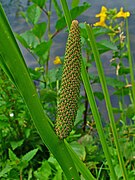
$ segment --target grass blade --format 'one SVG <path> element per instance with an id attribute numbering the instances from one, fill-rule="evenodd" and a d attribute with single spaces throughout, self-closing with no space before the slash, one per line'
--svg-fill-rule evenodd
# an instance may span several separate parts
<path id="1" fill-rule="evenodd" d="M 87 95 L 88 99 L 91 109 L 96 125 L 97 130 L 99 135 L 99 139 L 100 138 L 104 153 L 105 153 L 105 156 L 107 160 L 108 164 L 111 174 L 112 179 L 117 180 L 117 179 L 114 169 L 111 158 L 108 147 L 106 141 L 102 125 L 100 117 L 96 103 L 93 92 L 91 86 L 89 82 L 89 78 L 83 61 L 82 62 L 82 78 L 84 85 Z"/>
<path id="2" fill-rule="evenodd" d="M 130 73 L 132 88 L 133 100 L 134 106 L 135 108 L 135 83 L 134 76 L 133 67 L 133 63 L 131 54 L 130 41 L 129 32 L 128 23 L 128 19 L 126 19 L 126 29 L 127 41 L 127 45 L 128 55 L 129 63 Z"/>
<path id="3" fill-rule="evenodd" d="M 72 159 L 65 145 L 64 141 L 60 141 L 56 135 L 52 127 L 49 122 L 50 122 L 50 120 L 46 114 L 45 114 L 34 85 L 31 79 L 26 66 L 25 62 L 18 46 L 15 39 L 4 12 L 1 5 L 0 6 L 0 64 L 10 78 L 17 87 L 23 98 L 29 110 L 32 117 L 34 123 L 43 141 L 55 157 L 61 166 L 68 180 L 69 179 L 73 179 L 78 180 L 79 178 L 76 168 Z"/>
<path id="4" fill-rule="evenodd" d="M 86 180 L 90 180 L 88 179 L 92 180 L 96 180 L 89 170 L 88 170 L 82 161 L 80 161 L 79 157 L 77 155 L 73 150 L 69 144 L 68 144 L 66 140 L 65 143 L 67 147 L 69 152 L 73 158 L 74 161 L 79 172 L 81 172 L 81 173 Z"/>
<path id="5" fill-rule="evenodd" d="M 112 107 L 111 105 L 109 93 L 107 87 L 104 73 L 100 58 L 100 56 L 97 48 L 95 39 L 92 31 L 92 27 L 90 25 L 86 24 L 86 28 L 90 44 L 91 47 L 93 52 L 96 64 L 97 69 L 103 91 L 106 103 L 106 105 L 110 121 L 113 135 L 115 144 L 117 151 L 117 153 L 119 161 L 123 176 L 124 179 L 126 180 L 128 179 L 127 172 L 125 167 L 123 158 L 118 139 L 118 136 L 115 123 L 113 113 Z"/>

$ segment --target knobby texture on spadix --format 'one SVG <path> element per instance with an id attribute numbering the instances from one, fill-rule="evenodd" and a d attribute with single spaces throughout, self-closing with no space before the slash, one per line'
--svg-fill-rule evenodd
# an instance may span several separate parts
<path id="1" fill-rule="evenodd" d="M 66 138 L 68 136 L 72 129 L 74 125 L 74 121 L 76 117 L 78 106 L 78 102 L 80 91 L 81 68 L 81 47 L 80 32 L 78 22 L 77 20 L 73 20 L 70 29 L 67 43 L 66 48 L 64 63 L 63 67 L 62 80 L 61 85 L 60 96 L 58 104 L 56 121 L 55 126 L 55 130 L 60 139 Z"/>

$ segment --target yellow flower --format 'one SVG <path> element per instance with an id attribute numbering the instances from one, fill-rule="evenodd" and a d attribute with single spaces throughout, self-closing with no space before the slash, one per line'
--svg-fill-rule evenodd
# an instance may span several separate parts
<path id="1" fill-rule="evenodd" d="M 54 62 L 55 65 L 62 64 L 62 63 L 59 56 L 56 56 Z"/>
<path id="2" fill-rule="evenodd" d="M 123 12 L 123 8 L 121 6 L 120 10 L 116 15 L 117 18 L 122 18 L 120 17 L 126 18 L 130 16 L 130 12 Z"/>
<path id="3" fill-rule="evenodd" d="M 100 17 L 100 21 L 95 23 L 95 24 L 92 25 L 96 26 L 100 26 L 105 27 L 106 25 L 105 21 L 107 17 L 106 11 L 107 13 L 107 8 L 104 6 L 102 6 L 101 11 L 99 14 L 96 14 L 96 17 Z"/>
<path id="4" fill-rule="evenodd" d="M 107 15 L 106 16 L 107 8 L 104 6 L 101 7 L 101 12 L 98 14 L 96 14 L 96 17 L 106 17 Z"/>
<path id="5" fill-rule="evenodd" d="M 99 26 L 106 27 L 106 23 L 105 22 L 106 18 L 102 17 L 100 17 L 100 21 L 95 23 L 96 24 L 92 24 L 95 26 Z"/>

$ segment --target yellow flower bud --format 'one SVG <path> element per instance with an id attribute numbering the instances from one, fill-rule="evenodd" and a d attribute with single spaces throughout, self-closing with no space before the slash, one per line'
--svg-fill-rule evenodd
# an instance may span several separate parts
<path id="1" fill-rule="evenodd" d="M 56 56 L 54 62 L 55 65 L 62 64 L 62 63 L 59 56 Z"/>

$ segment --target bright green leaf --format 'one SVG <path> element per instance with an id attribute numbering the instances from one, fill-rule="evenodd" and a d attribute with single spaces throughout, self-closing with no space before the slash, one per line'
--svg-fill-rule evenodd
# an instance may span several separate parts
<path id="1" fill-rule="evenodd" d="M 70 143 L 70 144 L 72 148 L 76 153 L 82 161 L 84 161 L 86 156 L 86 154 L 85 147 L 77 142 L 75 141 L 73 142 Z"/>
<path id="2" fill-rule="evenodd" d="M 13 150 L 17 148 L 18 147 L 19 147 L 23 144 L 24 140 L 25 139 L 18 141 L 11 141 L 10 143 Z"/>
<path id="3" fill-rule="evenodd" d="M 6 167 L 1 170 L 0 175 L 1 179 L 4 179 L 2 177 L 9 172 L 11 172 L 9 171 L 13 168 L 9 165 L 11 164 L 7 164 Z"/>
<path id="4" fill-rule="evenodd" d="M 14 33 L 16 38 L 17 38 L 20 43 L 26 48 L 29 48 L 29 46 L 24 38 L 20 35 L 16 33 Z"/>
<path id="5" fill-rule="evenodd" d="M 100 51 L 99 47 L 103 48 L 107 48 L 108 50 L 112 50 L 116 51 L 117 49 L 117 47 L 115 43 L 114 45 L 111 41 L 107 40 L 101 40 L 101 41 L 97 43 L 97 46 Z"/>
<path id="6" fill-rule="evenodd" d="M 32 0 L 32 2 L 33 2 L 39 6 L 39 7 L 43 8 L 44 4 L 45 4 L 46 0 Z"/>
<path id="7" fill-rule="evenodd" d="M 49 179 L 49 176 L 52 174 L 50 165 L 49 165 L 48 161 L 43 161 L 41 166 L 42 167 L 38 168 L 38 170 L 34 172 L 34 177 L 35 175 L 36 179 L 45 180 L 45 179 Z"/>
<path id="8" fill-rule="evenodd" d="M 106 28 L 102 27 L 93 27 L 92 29 L 95 37 L 107 34 L 111 32 L 112 32 L 112 31 Z"/>
<path id="9" fill-rule="evenodd" d="M 122 172 L 119 164 L 118 163 L 115 167 L 115 171 L 118 178 L 119 180 L 122 176 Z"/>
<path id="10" fill-rule="evenodd" d="M 11 161 L 18 161 L 19 160 L 15 153 L 10 149 L 9 150 L 9 157 Z"/>
<path id="11" fill-rule="evenodd" d="M 57 0 L 53 0 L 52 2 L 53 2 L 56 13 L 59 19 L 60 18 L 62 17 L 62 12 L 61 7 L 60 9 L 58 2 L 57 4 Z"/>
<path id="12" fill-rule="evenodd" d="M 77 17 L 85 11 L 90 7 L 90 4 L 85 2 L 85 3 L 82 4 L 84 5 L 76 7 L 70 10 L 71 15 L 72 19 L 76 19 L 76 17 Z M 55 27 L 57 30 L 60 30 L 64 28 L 65 26 L 66 28 L 66 22 L 64 17 L 63 17 L 57 21 Z"/>
<path id="13" fill-rule="evenodd" d="M 73 8 L 79 5 L 80 1 L 81 0 L 72 0 L 72 5 L 71 3 L 72 8 Z"/>
<path id="14" fill-rule="evenodd" d="M 52 40 L 47 41 L 49 42 L 43 42 L 38 45 L 35 47 L 34 52 L 40 57 L 44 55 L 50 48 L 52 44 Z"/>
<path id="15" fill-rule="evenodd" d="M 32 28 L 32 32 L 36 35 L 34 36 L 37 36 L 40 40 L 41 38 L 44 34 L 46 30 L 47 24 L 45 22 L 41 22 L 43 23 L 35 24 L 33 30 Z"/>
<path id="16" fill-rule="evenodd" d="M 40 8 L 35 4 L 34 4 L 30 6 L 29 6 L 26 12 L 26 17 L 29 19 L 27 20 L 33 24 L 36 24 L 38 21 L 42 12 Z"/>
<path id="17" fill-rule="evenodd" d="M 88 4 L 90 3 L 84 2 L 82 6 L 78 6 L 72 9 L 71 8 L 70 14 L 71 12 L 72 19 L 74 19 L 80 15 L 85 11 L 92 5 Z"/>
<path id="18" fill-rule="evenodd" d="M 58 165 L 58 161 L 52 156 L 50 156 L 48 160 L 49 164 L 53 167 L 55 166 L 55 168 L 59 171 L 61 171 L 62 170 L 59 164 Z"/>
<path id="19" fill-rule="evenodd" d="M 24 161 L 29 162 L 36 154 L 38 150 L 39 149 L 36 149 L 32 150 L 27 153 L 22 157 L 22 161 Z"/>
<path id="20" fill-rule="evenodd" d="M 29 47 L 31 49 L 35 48 L 38 44 L 39 43 L 37 37 L 32 33 L 34 32 L 28 31 L 25 32 L 20 35 L 22 37 L 17 40 L 22 40 L 20 42 L 24 44 L 22 45 L 26 45 L 25 46 L 25 47 Z M 24 43 L 25 42 L 25 44 Z"/>

